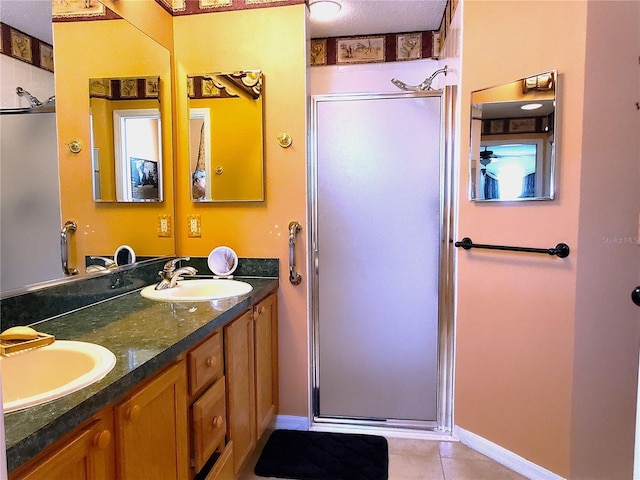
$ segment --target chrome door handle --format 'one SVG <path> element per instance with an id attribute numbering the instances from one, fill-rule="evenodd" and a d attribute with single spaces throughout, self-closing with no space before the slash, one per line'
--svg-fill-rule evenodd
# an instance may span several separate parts
<path id="1" fill-rule="evenodd" d="M 633 303 L 639 306 L 640 306 L 640 286 L 638 286 L 632 291 L 631 296 Z"/>
<path id="2" fill-rule="evenodd" d="M 69 268 L 68 261 L 68 249 L 67 232 L 75 232 L 77 227 L 76 223 L 73 221 L 67 221 L 63 227 L 61 231 L 60 238 L 61 256 L 62 270 L 65 275 L 74 275 L 78 274 L 78 270 L 75 268 Z"/>
<path id="3" fill-rule="evenodd" d="M 300 284 L 302 279 L 300 274 L 296 270 L 296 236 L 302 229 L 300 224 L 296 221 L 292 221 L 289 225 L 289 280 L 291 284 L 296 285 Z"/>

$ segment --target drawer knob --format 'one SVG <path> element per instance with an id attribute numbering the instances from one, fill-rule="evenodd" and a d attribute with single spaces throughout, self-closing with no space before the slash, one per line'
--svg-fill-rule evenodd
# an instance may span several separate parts
<path id="1" fill-rule="evenodd" d="M 139 405 L 133 405 L 128 409 L 126 413 L 126 417 L 129 421 L 134 422 L 138 419 L 139 415 L 140 415 L 141 409 Z"/>
<path id="2" fill-rule="evenodd" d="M 104 430 L 101 432 L 97 433 L 94 437 L 93 441 L 93 445 L 100 450 L 105 450 L 108 446 L 110 442 L 111 438 L 111 434 L 109 430 Z"/>
<path id="3" fill-rule="evenodd" d="M 214 428 L 218 428 L 222 426 L 224 422 L 223 417 L 221 416 L 217 416 L 213 418 L 212 423 L 212 424 Z"/>
<path id="4" fill-rule="evenodd" d="M 213 366 L 215 363 L 215 357 L 211 356 L 206 358 L 206 365 L 209 367 Z"/>

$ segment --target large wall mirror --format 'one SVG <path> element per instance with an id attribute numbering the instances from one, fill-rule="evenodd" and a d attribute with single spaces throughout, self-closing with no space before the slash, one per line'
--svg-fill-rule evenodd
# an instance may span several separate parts
<path id="1" fill-rule="evenodd" d="M 556 112 L 557 71 L 549 71 L 513 81 L 507 84 L 472 92 L 471 99 L 471 125 L 469 199 L 475 201 L 493 201 L 550 200 L 554 198 L 554 173 L 556 158 Z"/>
<path id="2" fill-rule="evenodd" d="M 173 237 L 160 238 L 154 233 L 145 237 L 138 227 L 142 220 L 157 225 L 159 215 L 171 215 L 173 211 L 169 200 L 172 189 L 171 150 L 171 53 L 165 46 L 127 19 L 127 14 L 121 13 L 122 19 L 93 22 L 62 22 L 57 25 L 82 28 L 77 45 L 69 41 L 59 43 L 57 35 L 54 41 L 55 56 L 71 57 L 76 61 L 74 69 L 56 69 L 55 79 L 66 87 L 66 94 L 56 100 L 56 119 L 50 114 L 11 115 L 14 119 L 30 123 L 22 128 L 22 136 L 13 136 L 4 116 L 0 131 L 3 141 L 15 140 L 16 161 L 22 161 L 22 168 L 15 168 L 15 175 L 5 169 L 8 159 L 4 147 L 1 174 L 3 186 L 8 182 L 17 186 L 24 185 L 22 208 L 36 211 L 48 221 L 27 219 L 29 230 L 25 229 L 25 217 L 18 208 L 13 215 L 3 215 L 3 241 L 6 232 L 24 231 L 31 234 L 24 242 L 6 241 L 14 247 L 19 243 L 23 250 L 10 255 L 16 258 L 15 279 L 0 284 L 0 298 L 69 279 L 61 270 L 60 239 L 62 226 L 68 218 L 77 221 L 79 230 L 89 224 L 98 231 L 94 235 L 77 232 L 70 235 L 70 244 L 79 252 L 76 267 L 85 275 L 85 266 L 81 262 L 89 255 L 101 255 L 116 260 L 116 247 L 125 244 L 131 245 L 139 262 L 175 253 Z M 84 135 L 84 126 L 89 126 L 87 87 L 91 78 L 108 78 L 115 80 L 145 79 L 159 74 L 161 78 L 159 86 L 163 103 L 157 98 L 149 100 L 162 115 L 163 156 L 164 168 L 158 167 L 159 176 L 164 171 L 164 193 L 157 194 L 166 201 L 144 205 L 105 203 L 106 187 L 102 189 L 101 203 L 91 202 L 93 160 L 89 135 Z M 60 164 L 82 158 L 82 167 L 73 167 L 74 176 L 63 183 L 57 159 L 58 142 L 69 142 L 76 139 L 82 141 L 82 151 L 74 155 L 65 144 L 59 147 L 70 154 Z M 37 148 L 53 160 L 52 170 L 38 167 L 38 182 L 34 183 L 33 176 L 25 175 L 24 165 L 44 162 L 44 155 L 29 152 Z M 52 15 L 52 2 L 34 2 L 32 15 L 37 10 L 50 19 Z M 78 204 L 71 214 L 61 215 L 61 204 Z M 7 2 L 6 7 L 24 12 L 23 2 Z M 116 29 L 120 34 L 105 42 L 106 31 Z M 47 248 L 35 246 L 34 238 L 46 238 Z M 3 273 L 15 263 L 6 262 L 3 250 Z M 55 129 L 60 130 L 62 126 L 68 133 L 59 139 Z M 136 62 L 135 66 L 122 70 L 122 65 Z M 155 127 L 150 126 L 151 135 L 158 139 Z M 45 189 L 39 186 L 44 183 L 47 189 L 46 200 L 42 200 Z M 85 9 L 81 2 L 73 2 L 80 10 Z M 158 5 L 159 10 L 170 18 L 170 14 Z M 38 34 L 25 28 L 25 34 Z M 92 8 L 99 9 L 99 4 L 92 2 Z M 43 203 L 51 207 L 51 211 L 43 208 Z M 80 53 L 91 49 L 91 54 Z M 154 89 L 153 84 L 143 87 Z M 105 158 L 101 154 L 101 167 Z M 122 212 L 128 217 L 124 222 Z"/>
<path id="3" fill-rule="evenodd" d="M 162 201 L 162 134 L 160 112 L 160 78 L 156 76 L 137 78 L 93 78 L 89 80 L 93 189 L 94 200 L 100 202 L 153 202 Z"/>
<path id="4" fill-rule="evenodd" d="M 263 76 L 260 70 L 244 70 L 230 73 L 209 73 L 188 76 L 189 134 L 191 201 L 198 202 L 264 201 L 263 154 Z"/>

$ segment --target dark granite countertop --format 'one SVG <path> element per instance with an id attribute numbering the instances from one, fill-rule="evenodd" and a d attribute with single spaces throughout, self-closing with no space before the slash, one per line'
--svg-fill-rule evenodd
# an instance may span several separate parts
<path id="1" fill-rule="evenodd" d="M 114 368 L 105 378 L 79 391 L 47 403 L 4 415 L 8 469 L 13 470 L 79 424 L 110 404 L 119 400 L 133 387 L 176 359 L 181 354 L 219 328 L 243 313 L 278 287 L 278 278 L 238 278 L 252 284 L 254 290 L 248 295 L 208 302 L 159 302 L 143 298 L 137 290 L 42 322 L 35 326 L 39 331 L 55 335 L 57 339 L 85 341 L 100 344 L 113 352 L 117 360 Z"/>

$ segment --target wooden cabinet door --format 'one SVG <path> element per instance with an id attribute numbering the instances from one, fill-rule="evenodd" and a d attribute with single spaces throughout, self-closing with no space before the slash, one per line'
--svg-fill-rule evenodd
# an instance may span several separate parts
<path id="1" fill-rule="evenodd" d="M 278 408 L 278 340 L 277 307 L 276 294 L 272 294 L 254 307 L 255 363 L 256 402 L 257 437 L 260 438 L 270 423 Z"/>
<path id="2" fill-rule="evenodd" d="M 227 394 L 227 421 L 230 440 L 233 441 L 233 463 L 236 476 L 243 464 L 256 445 L 255 414 L 254 370 L 254 348 L 252 312 L 249 311 L 225 327 L 225 347 Z"/>
<path id="3" fill-rule="evenodd" d="M 26 468 L 10 474 L 9 479 L 14 480 L 113 480 L 115 476 L 115 452 L 113 434 L 113 411 L 109 408 L 99 414 L 85 427 L 65 438 L 43 453 L 42 460 L 38 460 Z"/>
<path id="4" fill-rule="evenodd" d="M 189 473 L 187 418 L 186 370 L 184 361 L 180 361 L 160 374 L 115 408 L 117 435 L 117 443 L 116 462 L 119 480 L 161 479 L 174 480 L 187 480 Z"/>
<path id="5" fill-rule="evenodd" d="M 234 480 L 235 478 L 233 467 L 233 444 L 229 443 L 225 448 L 219 458 L 218 458 L 214 467 L 205 478 L 205 480 Z"/>

